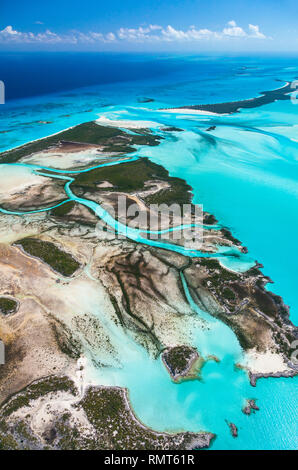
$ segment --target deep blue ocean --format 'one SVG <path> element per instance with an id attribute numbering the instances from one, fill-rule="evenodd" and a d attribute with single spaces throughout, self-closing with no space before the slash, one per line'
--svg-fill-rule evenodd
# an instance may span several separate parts
<path id="1" fill-rule="evenodd" d="M 172 175 L 184 178 L 193 188 L 195 202 L 204 204 L 204 209 L 211 212 L 248 248 L 250 257 L 264 265 L 263 271 L 275 282 L 267 287 L 282 296 L 289 308 L 291 321 L 298 323 L 297 254 L 298 217 L 298 107 L 290 101 L 275 102 L 260 108 L 244 110 L 231 116 L 218 116 L 170 113 L 159 109 L 194 104 L 222 102 L 255 97 L 262 91 L 274 89 L 298 77 L 298 58 L 270 56 L 212 56 L 162 54 L 36 53 L 0 53 L 0 78 L 6 85 L 6 104 L 0 106 L 0 151 L 52 134 L 79 123 L 95 119 L 145 121 L 151 122 L 153 132 L 166 125 L 181 127 L 185 132 L 169 134 L 158 147 L 140 148 L 137 153 L 165 166 Z M 218 338 L 218 348 L 222 357 L 221 364 L 208 364 L 203 370 L 203 380 L 173 385 L 159 361 L 153 361 L 140 353 L 121 370 L 98 371 L 97 382 L 128 386 L 135 413 L 148 425 L 161 430 L 207 430 L 218 434 L 211 448 L 228 449 L 297 449 L 297 379 L 261 379 L 253 389 L 243 374 L 234 372 L 228 357 L 238 352 L 230 349 L 234 341 L 228 333 L 226 338 Z M 256 398 L 261 411 L 248 417 L 240 411 L 245 398 Z M 233 439 L 224 420 L 235 422 L 239 429 L 239 438 Z M 198 349 L 203 349 L 204 337 L 197 335 Z M 217 126 L 212 134 L 205 131 L 209 126 Z"/>
<path id="2" fill-rule="evenodd" d="M 69 53 L 58 52 L 36 53 L 0 52 L 0 76 L 6 85 L 7 102 L 16 99 L 72 90 L 77 88 L 116 83 L 121 84 L 129 81 L 138 82 L 135 87 L 142 88 L 145 83 L 170 84 L 169 97 L 174 91 L 175 85 L 187 84 L 189 80 L 202 83 L 222 80 L 221 85 L 229 90 L 235 98 L 245 97 L 254 83 L 250 83 L 249 88 L 241 87 L 233 90 L 234 77 L 249 77 L 251 82 L 260 83 L 261 77 L 269 79 L 271 72 L 279 68 L 279 76 L 285 75 L 283 68 L 293 59 L 272 56 L 260 57 L 248 56 L 244 57 L 232 56 L 223 57 L 214 55 L 208 56 L 189 55 L 185 56 L 164 53 L 159 55 L 142 53 L 135 54 L 103 53 Z M 205 101 L 214 96 L 218 96 L 217 92 L 209 92 L 209 86 L 206 90 L 193 89 L 192 96 L 185 95 L 185 99 L 197 98 Z M 255 86 L 256 92 L 261 90 Z M 227 79 L 230 83 L 225 83 Z M 262 65 L 260 70 L 260 61 Z"/>

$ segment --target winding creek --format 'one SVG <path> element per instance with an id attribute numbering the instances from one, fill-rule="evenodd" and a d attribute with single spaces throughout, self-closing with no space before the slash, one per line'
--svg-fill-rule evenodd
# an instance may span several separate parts
<path id="1" fill-rule="evenodd" d="M 203 429 L 217 433 L 220 437 L 229 440 L 230 436 L 225 419 L 238 421 L 244 399 L 249 396 L 250 387 L 246 373 L 236 368 L 235 364 L 244 360 L 243 352 L 233 331 L 223 323 L 198 307 L 192 298 L 184 274 L 180 272 L 181 279 L 186 298 L 192 310 L 201 320 L 200 326 L 193 326 L 193 342 L 204 358 L 215 356 L 219 359 L 219 363 L 209 360 L 204 364 L 202 380 L 182 383 L 178 385 L 172 383 L 160 359 L 156 360 L 151 359 L 143 348 L 138 345 L 127 333 L 107 319 L 97 304 L 93 308 L 101 322 L 110 333 L 112 342 L 117 350 L 125 348 L 125 356 L 121 358 L 122 364 L 120 368 L 116 365 L 103 369 L 95 369 L 90 359 L 88 373 L 92 382 L 100 384 L 120 385 L 128 387 L 135 411 L 145 423 L 157 429 L 174 430 L 186 429 L 196 431 Z M 164 234 L 167 230 L 153 231 L 137 229 L 123 224 L 113 218 L 109 212 L 96 202 L 76 196 L 70 186 L 75 180 L 75 174 L 106 166 L 117 165 L 126 162 L 136 161 L 138 157 L 134 156 L 125 160 L 105 162 L 84 170 L 58 170 L 46 166 L 18 163 L 4 165 L 23 167 L 38 175 L 65 180 L 64 188 L 67 198 L 63 202 L 47 208 L 42 208 L 30 211 L 11 211 L 0 208 L 1 213 L 21 216 L 48 211 L 70 201 L 74 201 L 87 207 L 112 229 L 117 233 L 137 243 L 171 251 L 190 257 L 201 257 L 216 258 L 225 267 L 238 272 L 244 272 L 256 263 L 236 248 L 218 247 L 217 253 L 206 253 L 170 243 L 144 238 L 144 233 Z M 203 410 L 200 401 L 208 401 L 208 408 Z M 188 228 L 189 225 L 168 229 L 171 230 Z M 167 398 L 167 405 L 160 397 L 160 393 Z M 202 226 L 206 229 L 218 228 L 218 226 Z M 217 406 L 224 398 L 225 407 Z M 238 403 L 238 409 L 234 407 L 235 399 Z M 148 403 L 148 407 L 143 406 L 144 401 Z M 216 412 L 216 416 L 208 414 Z M 150 378 L 151 384 L 147 383 Z"/>
<path id="2" fill-rule="evenodd" d="M 89 119 L 96 119 L 99 112 L 108 119 L 126 119 L 155 122 L 159 125 L 150 131 L 159 133 L 158 126 L 179 126 L 184 132 L 164 133 L 164 139 L 159 146 L 150 148 L 140 147 L 130 161 L 139 157 L 147 157 L 169 170 L 171 176 L 179 176 L 194 188 L 194 203 L 200 203 L 249 248 L 249 255 L 219 250 L 216 254 L 194 253 L 176 245 L 149 240 L 144 237 L 145 233 L 120 224 L 98 204 L 73 194 L 71 185 L 76 174 L 102 165 L 82 170 L 57 170 L 46 166 L 25 164 L 26 169 L 41 175 L 46 171 L 65 181 L 66 200 L 50 208 L 27 212 L 0 211 L 4 214 L 21 215 L 37 212 L 44 212 L 72 200 L 89 208 L 107 225 L 137 243 L 178 252 L 186 256 L 209 256 L 218 258 L 225 267 L 237 271 L 246 271 L 256 259 L 265 265 L 264 272 L 276 282 L 269 289 L 282 296 L 290 308 L 292 322 L 297 323 L 298 306 L 297 275 L 297 251 L 294 246 L 298 231 L 297 108 L 289 102 L 279 102 L 227 116 L 179 115 L 158 111 L 158 109 L 185 103 L 201 102 L 204 98 L 220 102 L 238 99 L 238 90 L 243 90 L 244 98 L 255 97 L 259 90 L 275 88 L 277 76 L 289 80 L 298 74 L 276 63 L 267 67 L 263 60 L 256 60 L 257 66 L 248 78 L 230 72 L 231 64 L 226 60 L 225 65 L 229 70 L 226 76 L 216 75 L 212 63 L 201 81 L 197 72 L 186 82 L 168 87 L 168 83 L 159 78 L 155 84 L 129 83 L 122 88 L 118 86 L 97 90 L 93 99 L 88 91 L 76 90 L 73 98 L 58 96 L 54 98 L 71 117 L 62 117 L 60 108 L 49 110 L 48 104 L 54 97 L 28 98 L 27 109 L 22 102 L 17 109 L 12 106 L 2 120 L 2 128 L 10 131 L 2 136 L 2 150 L 33 140 L 83 122 L 86 118 L 84 110 L 93 107 L 93 112 L 88 115 Z M 160 360 L 152 360 L 143 348 L 122 330 L 109 323 L 99 304 L 90 300 L 90 309 L 111 333 L 115 346 L 123 352 L 121 365 L 95 369 L 91 364 L 87 372 L 95 383 L 128 387 L 131 401 L 135 412 L 145 424 L 160 430 L 207 430 L 218 434 L 211 448 L 220 449 L 297 449 L 297 379 L 271 378 L 258 380 L 255 388 L 251 387 L 245 372 L 235 368 L 235 364 L 243 359 L 243 353 L 232 330 L 200 309 L 193 300 L 182 273 L 181 278 L 186 297 L 195 315 L 202 319 L 201 328 L 192 324 L 193 317 L 189 317 L 189 327 L 192 331 L 193 343 L 203 355 L 214 354 L 220 358 L 220 362 L 208 361 L 203 368 L 201 380 L 185 382 L 178 385 L 172 383 Z M 248 417 L 241 412 L 245 398 L 255 398 L 261 410 Z M 131 99 L 137 95 L 155 97 L 153 105 L 139 105 Z M 226 424 L 226 419 L 236 424 L 239 430 L 239 438 L 233 439 Z M 100 93 L 111 106 L 99 108 L 98 97 Z M 53 123 L 43 127 L 39 124 L 24 125 L 44 120 L 45 116 Z M 205 131 L 212 126 L 217 127 L 211 132 Z M 16 167 L 10 164 L 11 172 Z"/>
<path id="3" fill-rule="evenodd" d="M 218 253 L 208 253 L 190 249 L 185 247 L 174 244 L 161 242 L 145 238 L 142 234 L 148 235 L 153 234 L 161 235 L 168 232 L 194 227 L 196 224 L 186 224 L 167 229 L 151 231 L 133 228 L 123 224 L 115 219 L 99 204 L 94 201 L 79 197 L 74 194 L 71 189 L 71 184 L 76 179 L 65 174 L 78 174 L 98 168 L 136 161 L 139 157 L 133 157 L 123 160 L 103 163 L 83 170 L 60 170 L 38 165 L 14 163 L 5 165 L 22 167 L 27 168 L 36 174 L 43 176 L 62 179 L 67 181 L 64 187 L 66 195 L 68 199 L 50 207 L 28 211 L 12 211 L 4 209 L 0 207 L 0 212 L 13 215 L 22 215 L 46 212 L 62 205 L 70 201 L 74 201 L 87 207 L 98 217 L 118 234 L 124 236 L 133 241 L 154 247 L 176 252 L 182 255 L 192 257 L 205 257 L 218 259 L 222 265 L 228 268 L 239 272 L 243 272 L 254 266 L 255 262 L 236 248 L 222 247 L 218 247 Z M 207 229 L 217 229 L 219 226 L 213 226 L 203 225 L 202 228 Z M 42 172 L 46 170 L 56 174 L 50 175 Z"/>

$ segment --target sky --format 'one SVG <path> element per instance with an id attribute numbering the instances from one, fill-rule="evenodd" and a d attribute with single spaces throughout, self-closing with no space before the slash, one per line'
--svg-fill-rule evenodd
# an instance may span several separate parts
<path id="1" fill-rule="evenodd" d="M 298 52 L 298 0 L 137 0 L 52 0 L 44 2 L 40 0 L 0 0 L 0 51 L 18 50 L 81 51 L 191 51 L 195 52 L 228 51 L 239 51 Z"/>

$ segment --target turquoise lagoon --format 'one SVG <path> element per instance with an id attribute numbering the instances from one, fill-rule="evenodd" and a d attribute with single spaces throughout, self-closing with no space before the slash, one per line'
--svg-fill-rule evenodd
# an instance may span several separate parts
<path id="1" fill-rule="evenodd" d="M 288 101 L 278 102 L 259 108 L 243 111 L 230 116 L 216 116 L 193 114 L 174 114 L 158 109 L 190 104 L 226 101 L 253 97 L 260 91 L 278 87 L 276 80 L 293 80 L 298 73 L 298 62 L 292 58 L 227 58 L 226 62 L 218 58 L 180 57 L 160 57 L 164 61 L 176 60 L 181 66 L 178 71 L 150 79 L 111 85 L 104 85 L 71 91 L 71 98 L 63 92 L 10 102 L 0 110 L 0 130 L 9 131 L 0 135 L 0 149 L 4 150 L 58 131 L 81 122 L 104 116 L 109 119 L 153 121 L 163 126 L 178 126 L 185 132 L 163 133 L 164 139 L 158 147 L 142 147 L 136 150 L 136 156 L 146 156 L 167 168 L 171 175 L 185 178 L 193 188 L 195 202 L 200 203 L 249 248 L 249 257 L 262 263 L 264 273 L 275 281 L 269 288 L 281 296 L 290 307 L 292 321 L 298 323 L 297 254 L 296 242 L 298 233 L 298 107 Z M 202 354 L 215 353 L 222 359 L 220 363 L 208 362 L 203 369 L 202 380 L 173 385 L 160 361 L 151 360 L 142 348 L 120 332 L 114 332 L 127 348 L 127 359 L 122 369 L 99 370 L 92 375 L 100 383 L 124 385 L 128 387 L 135 412 L 145 424 L 161 430 L 206 430 L 216 433 L 217 437 L 212 445 L 213 449 L 297 449 L 297 379 L 260 379 L 255 388 L 251 387 L 244 372 L 235 369 L 234 365 L 243 355 L 233 332 L 219 322 L 208 319 L 210 330 L 193 331 L 195 341 Z M 240 411 L 245 398 L 256 398 L 261 411 L 248 417 Z M 238 439 L 232 438 L 226 420 L 236 423 L 239 430 Z M 138 103 L 139 96 L 148 96 L 156 100 L 149 103 Z M 205 315 L 188 299 L 199 316 Z M 213 132 L 205 131 L 209 126 L 217 126 Z M 38 121 L 52 121 L 43 125 Z M 161 132 L 154 127 L 152 132 Z M 103 315 L 98 306 L 98 315 Z"/>

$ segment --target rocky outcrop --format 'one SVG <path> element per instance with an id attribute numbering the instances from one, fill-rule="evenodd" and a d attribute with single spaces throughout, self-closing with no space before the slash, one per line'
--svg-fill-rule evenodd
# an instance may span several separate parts
<path id="1" fill-rule="evenodd" d="M 279 372 L 261 373 L 253 373 L 249 372 L 249 376 L 251 385 L 255 387 L 256 385 L 257 380 L 261 378 L 268 378 L 270 377 L 275 378 L 279 378 L 283 377 L 290 378 L 295 376 L 298 374 L 298 370 L 288 370 Z"/>
<path id="2" fill-rule="evenodd" d="M 242 408 L 242 412 L 247 415 L 250 415 L 251 413 L 259 410 L 259 408 L 256 404 L 256 400 L 254 399 L 247 399 L 246 402 L 245 406 Z"/>
<path id="3" fill-rule="evenodd" d="M 237 426 L 233 423 L 226 420 L 226 422 L 230 429 L 231 434 L 234 438 L 238 437 L 238 430 Z"/>

